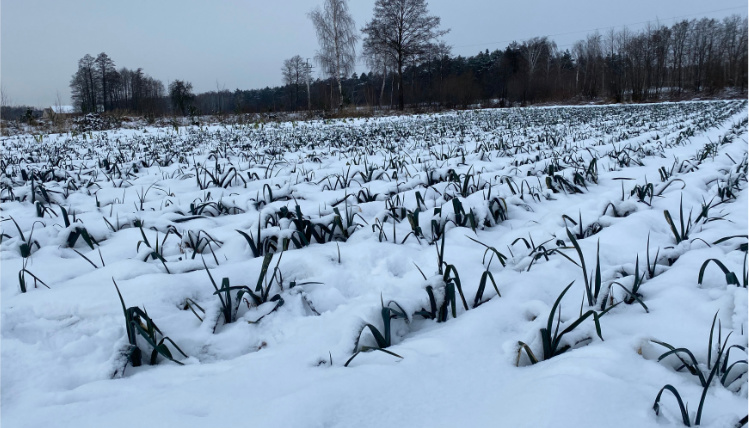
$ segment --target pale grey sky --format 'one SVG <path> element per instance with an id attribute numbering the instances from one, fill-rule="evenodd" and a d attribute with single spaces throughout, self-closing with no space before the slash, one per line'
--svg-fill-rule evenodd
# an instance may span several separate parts
<path id="1" fill-rule="evenodd" d="M 117 67 L 143 68 L 145 72 L 167 84 L 176 78 L 191 81 L 198 92 L 224 88 L 231 90 L 280 85 L 282 60 L 297 54 L 312 59 L 317 47 L 316 36 L 306 13 L 323 0 L 279 0 L 273 1 L 237 0 L 2 0 L 0 4 L 0 82 L 14 104 L 27 104 L 41 107 L 53 104 L 59 91 L 64 103 L 70 103 L 69 82 L 79 59 L 88 53 L 94 56 L 103 51 L 113 58 Z M 646 20 L 670 25 L 678 18 L 722 18 L 732 14 L 747 15 L 747 2 L 743 0 L 583 0 L 567 1 L 551 0 L 493 1 L 481 0 L 430 0 L 429 12 L 442 18 L 442 27 L 452 29 L 445 39 L 453 48 L 453 54 L 472 55 L 484 49 L 502 49 L 513 40 L 522 41 L 532 37 L 549 35 L 563 50 L 595 28 L 620 27 L 642 28 Z M 374 0 L 349 0 L 350 9 L 359 29 L 371 19 Z"/>

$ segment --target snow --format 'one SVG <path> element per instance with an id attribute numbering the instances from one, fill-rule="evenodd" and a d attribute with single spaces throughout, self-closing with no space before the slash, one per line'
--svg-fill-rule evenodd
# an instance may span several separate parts
<path id="1" fill-rule="evenodd" d="M 1 425 L 9 427 L 123 427 L 155 420 L 163 426 L 217 426 L 241 424 L 265 427 L 438 426 L 574 426 L 651 427 L 682 424 L 675 398 L 665 393 L 658 417 L 652 409 L 657 392 L 667 383 L 677 388 L 695 419 L 703 386 L 671 357 L 657 361 L 666 350 L 651 339 L 690 349 L 706 372 L 710 328 L 717 311 L 723 341 L 747 347 L 747 291 L 744 282 L 747 224 L 747 101 L 713 101 L 645 105 L 526 108 L 389 118 L 104 131 L 36 137 L 25 135 L 3 138 L 1 278 Z M 279 268 L 284 288 L 274 282 L 269 296 L 280 295 L 284 305 L 240 303 L 235 322 L 226 324 L 204 263 L 220 288 L 222 278 L 255 289 L 263 263 L 237 229 L 256 239 L 259 220 L 263 237 L 277 236 L 279 252 L 271 258 L 265 284 Z M 128 307 L 139 306 L 188 357 L 165 342 L 179 365 L 159 356 L 157 365 L 148 365 L 152 348 L 140 337 L 144 365 L 125 367 L 129 342 L 114 279 Z M 560 304 L 562 331 L 584 312 L 613 301 L 620 303 L 600 318 L 602 341 L 591 317 L 563 338 L 573 349 L 533 365 L 517 344 L 524 341 L 537 357 L 543 355 L 540 333 L 559 294 L 574 280 Z M 738 364 L 731 374 L 741 378 L 726 386 L 714 379 L 705 397 L 702 426 L 731 427 L 747 413 L 747 366 Z M 558 251 L 579 262 L 566 230 L 579 231 L 563 214 L 587 227 L 597 221 L 603 229 L 579 241 L 591 279 L 599 244 L 603 292 L 592 308 L 586 300 L 582 270 L 557 252 L 536 258 L 519 237 Z M 440 323 L 415 313 L 430 307 L 427 286 L 434 291 L 438 305 L 445 299 L 445 281 L 437 263 L 441 239 L 432 238 L 432 219 L 444 227 L 444 261 L 457 269 L 469 311 L 456 295 L 457 316 Z M 392 353 L 362 352 L 345 367 L 365 322 L 383 330 L 382 305 L 394 300 L 409 316 L 392 319 Z M 296 238 L 295 205 L 312 224 L 331 225 L 338 211 L 349 239 L 338 229 L 339 242 L 317 243 L 279 253 L 284 238 Z M 547 188 L 549 164 L 564 167 L 553 173 L 571 182 L 597 157 L 597 184 L 587 177 L 578 194 Z M 623 302 L 633 284 L 636 258 L 643 275 L 658 250 L 656 277 L 646 277 L 640 290 L 643 305 Z M 677 244 L 663 213 L 667 209 L 679 228 L 680 203 L 693 222 L 688 239 Z M 393 223 L 393 206 L 416 212 L 424 237 L 414 238 L 408 218 Z M 478 228 L 458 227 L 452 196 L 477 217 Z M 21 169 L 44 176 L 53 161 L 56 180 L 43 181 L 47 196 L 22 177 Z M 486 200 L 490 193 L 507 203 L 507 220 L 494 222 Z M 709 264 L 699 285 L 699 270 L 707 259 L 717 259 L 737 275 L 741 286 L 729 284 L 718 265 Z M 207 233 L 213 242 L 194 258 L 187 231 Z M 480 277 L 489 269 L 502 296 L 488 283 L 480 306 L 472 308 Z M 98 242 L 93 251 L 81 238 L 68 249 L 68 235 L 81 226 Z M 631 190 L 648 182 L 659 195 L 640 203 Z M 20 292 L 18 276 L 23 267 L 50 287 L 46 288 L 26 275 L 27 293 Z M 20 255 L 21 236 L 13 221 L 34 244 L 27 260 Z M 185 305 L 188 298 L 205 310 L 202 323 Z M 703 203 L 713 201 L 708 221 L 695 222 Z M 505 267 L 482 246 L 470 237 L 506 255 Z M 360 345 L 377 345 L 368 328 L 361 333 Z M 718 188 L 732 188 L 734 195 L 719 204 Z M 468 195 L 460 196 L 466 174 L 474 174 Z M 658 168 L 674 166 L 673 176 L 662 182 Z M 729 362 L 746 359 L 746 351 L 732 349 Z M 39 219 L 32 197 L 50 210 Z M 368 202 L 355 200 L 365 187 L 374 197 Z M 292 214 L 267 223 L 284 206 Z M 72 224 L 66 228 L 60 206 L 67 208 Z M 151 257 L 157 242 L 165 263 Z"/>
<path id="2" fill-rule="evenodd" d="M 75 111 L 75 107 L 71 105 L 54 105 L 50 107 L 55 113 L 74 113 Z"/>

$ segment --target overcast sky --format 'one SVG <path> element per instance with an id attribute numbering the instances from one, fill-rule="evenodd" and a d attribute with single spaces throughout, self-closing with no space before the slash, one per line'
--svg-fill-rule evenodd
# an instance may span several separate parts
<path id="1" fill-rule="evenodd" d="M 315 32 L 306 14 L 323 0 L 125 0 L 3 0 L 0 4 L 0 78 L 4 91 L 14 104 L 27 104 L 41 107 L 54 104 L 58 91 L 65 105 L 70 103 L 69 81 L 81 56 L 106 52 L 118 67 L 139 68 L 168 85 L 170 80 L 183 79 L 192 82 L 196 92 L 221 89 L 248 89 L 280 85 L 282 60 L 297 54 L 312 59 L 317 47 Z M 453 54 L 472 55 L 483 49 L 503 49 L 509 43 L 547 34 L 564 50 L 594 29 L 612 27 L 642 28 L 644 22 L 657 20 L 669 26 L 678 18 L 697 18 L 705 16 L 719 19 L 732 14 L 747 15 L 747 0 L 576 0 L 572 1 L 546 0 L 501 1 L 493 0 L 430 0 L 430 13 L 442 17 L 442 27 L 452 29 L 445 39 L 453 48 Z M 374 0 L 349 0 L 350 9 L 359 29 L 371 19 Z"/>

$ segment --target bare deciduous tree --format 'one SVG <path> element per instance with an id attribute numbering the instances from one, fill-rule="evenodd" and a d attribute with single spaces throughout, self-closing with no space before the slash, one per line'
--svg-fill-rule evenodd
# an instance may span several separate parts
<path id="1" fill-rule="evenodd" d="M 532 100 L 534 95 L 533 80 L 535 74 L 539 66 L 540 61 L 542 58 L 546 60 L 547 66 L 556 50 L 556 44 L 548 40 L 547 37 L 536 37 L 524 42 L 521 46 L 521 51 L 523 56 L 526 60 L 528 67 L 528 86 L 526 96 Z"/>
<path id="2" fill-rule="evenodd" d="M 364 42 L 364 49 L 385 54 L 391 59 L 397 68 L 398 82 L 399 109 L 404 110 L 403 67 L 428 53 L 435 39 L 447 33 L 450 30 L 438 30 L 440 23 L 440 17 L 428 15 L 426 0 L 376 0 L 373 19 L 362 30 L 365 35 Z"/>
<path id="3" fill-rule="evenodd" d="M 348 10 L 347 0 L 324 0 L 324 5 L 322 10 L 318 7 L 308 14 L 315 28 L 320 48 L 316 55 L 316 60 L 327 74 L 336 79 L 340 96 L 339 107 L 343 106 L 343 97 L 341 80 L 354 70 L 356 56 L 355 49 L 358 38 L 355 27 L 355 23 Z"/>
<path id="4" fill-rule="evenodd" d="M 369 68 L 378 72 L 381 70 L 382 75 L 382 79 L 380 91 L 379 104 L 381 107 L 383 104 L 385 87 L 388 71 L 395 67 L 392 59 L 385 50 L 381 49 L 381 46 L 378 46 L 370 44 L 365 44 L 363 50 L 362 57 Z"/>
<path id="5" fill-rule="evenodd" d="M 102 52 L 96 57 L 95 61 L 97 68 L 96 72 L 101 96 L 98 98 L 102 105 L 104 111 L 111 109 L 111 98 L 113 74 L 116 73 L 115 65 L 113 61 L 106 53 Z"/>
<path id="6" fill-rule="evenodd" d="M 11 100 L 7 90 L 4 84 L 0 86 L 0 107 L 9 107 L 11 104 Z"/>
<path id="7" fill-rule="evenodd" d="M 93 112 L 98 111 L 98 100 L 97 98 L 98 88 L 96 76 L 96 66 L 94 57 L 87 54 L 78 61 L 78 70 L 73 76 L 70 84 L 73 101 L 77 109 L 84 113 Z"/>
<path id="8" fill-rule="evenodd" d="M 282 69 L 284 84 L 289 86 L 295 91 L 294 109 L 298 108 L 300 87 L 308 82 L 308 71 L 309 69 L 304 59 L 298 55 L 297 55 L 284 61 Z"/>

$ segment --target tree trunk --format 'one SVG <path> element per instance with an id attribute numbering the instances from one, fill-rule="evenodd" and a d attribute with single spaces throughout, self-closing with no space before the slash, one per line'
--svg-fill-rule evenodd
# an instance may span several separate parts
<path id="1" fill-rule="evenodd" d="M 390 99 L 389 108 L 392 109 L 393 105 L 393 96 L 394 86 L 395 76 L 393 73 L 393 76 L 391 78 L 391 84 Z"/>
<path id="2" fill-rule="evenodd" d="M 339 91 L 339 108 L 338 106 L 339 112 L 342 108 L 343 104 L 343 97 L 341 79 L 340 74 L 337 74 L 337 80 Z"/>
<path id="3" fill-rule="evenodd" d="M 387 67 L 386 63 L 383 63 L 383 72 L 382 83 L 381 87 L 379 104 L 381 108 L 383 105 L 384 94 L 385 88 L 387 71 Z"/>
<path id="4" fill-rule="evenodd" d="M 310 111 L 311 111 L 311 99 L 310 88 L 309 77 L 307 77 L 307 83 L 306 81 L 307 89 L 307 93 L 308 103 L 307 110 Z"/>
<path id="5" fill-rule="evenodd" d="M 404 94 L 403 81 L 403 77 L 402 66 L 403 68 L 402 60 L 398 60 L 398 81 L 399 85 L 398 90 L 398 107 L 400 111 L 404 111 Z"/>

